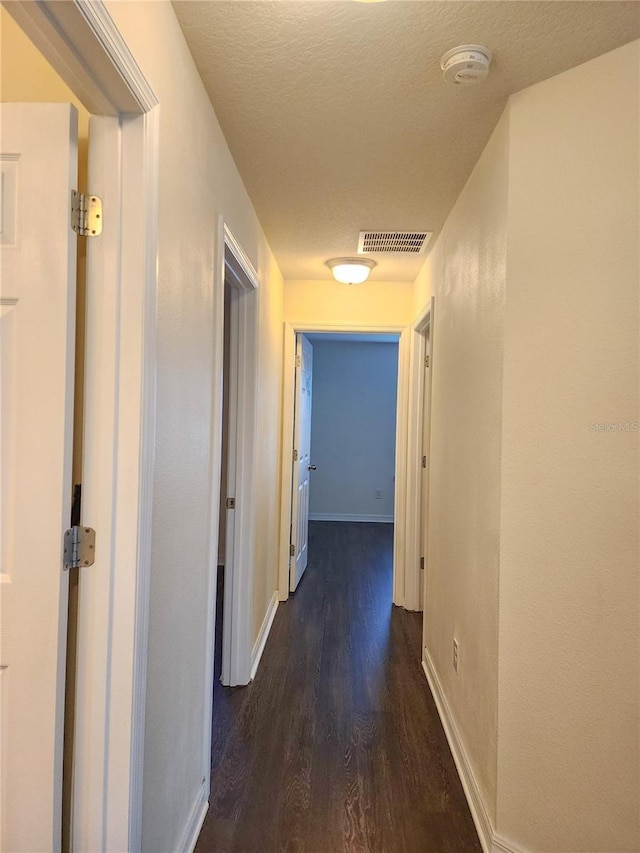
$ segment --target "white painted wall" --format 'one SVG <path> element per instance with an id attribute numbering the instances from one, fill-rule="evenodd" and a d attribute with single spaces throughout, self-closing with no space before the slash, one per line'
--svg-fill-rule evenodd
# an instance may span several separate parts
<path id="1" fill-rule="evenodd" d="M 509 172 L 509 231 L 505 347 L 501 536 L 498 793 L 498 829 L 528 849 L 564 853 L 640 851 L 639 718 L 639 591 L 638 432 L 592 431 L 591 423 L 639 421 L 638 388 L 638 207 L 640 42 L 636 42 L 514 96 L 511 101 Z"/>
<path id="2" fill-rule="evenodd" d="M 336 518 L 393 521 L 398 343 L 324 342 L 314 338 L 314 375 L 311 444 L 311 459 L 318 469 L 311 473 L 310 518 Z M 381 499 L 375 499 L 376 488 L 381 491 Z"/>
<path id="3" fill-rule="evenodd" d="M 485 813 L 502 848 L 557 853 L 631 853 L 640 849 L 639 731 L 638 432 L 593 430 L 591 423 L 638 423 L 639 41 L 514 95 L 416 283 L 416 316 L 435 293 L 430 539 L 426 611 L 427 649 L 454 727 L 478 788 L 478 814 Z M 452 636 L 460 641 L 459 674 L 452 667 Z"/>
<path id="4" fill-rule="evenodd" d="M 290 323 L 359 326 L 407 326 L 412 320 L 413 284 L 405 282 L 376 282 L 368 281 L 361 285 L 350 286 L 338 283 L 333 280 L 315 281 L 286 280 L 284 284 L 284 320 Z"/>
<path id="5" fill-rule="evenodd" d="M 475 169 L 460 196 L 428 260 L 423 278 L 430 281 L 435 297 L 433 352 L 429 527 L 425 613 L 427 651 L 446 696 L 491 817 L 495 820 L 498 686 L 498 602 L 504 299 L 506 267 L 508 112 L 501 119 Z M 459 673 L 452 669 L 452 638 L 459 640 Z"/>
<path id="6" fill-rule="evenodd" d="M 155 474 L 146 729 L 144 768 L 143 847 L 147 851 L 179 850 L 208 794 L 203 783 L 203 750 L 207 730 L 205 684 L 207 593 L 209 578 L 209 521 L 211 501 L 218 484 L 210 483 L 212 391 L 219 394 L 221 377 L 213 375 L 213 249 L 218 213 L 222 215 L 256 268 L 260 277 L 258 361 L 258 422 L 262 425 L 258 442 L 255 487 L 257 509 L 252 623 L 260 625 L 276 586 L 277 529 L 276 516 L 278 481 L 282 327 L 282 281 L 169 2 L 109 2 L 107 7 L 160 101 L 159 274 L 157 333 L 158 346 L 156 470 Z"/>

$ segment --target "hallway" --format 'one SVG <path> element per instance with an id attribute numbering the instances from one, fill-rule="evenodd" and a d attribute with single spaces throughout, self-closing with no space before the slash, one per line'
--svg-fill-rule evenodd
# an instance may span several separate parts
<path id="1" fill-rule="evenodd" d="M 481 849 L 447 743 L 420 664 L 421 615 L 391 607 L 393 525 L 385 524 L 310 522 L 310 564 L 296 594 L 279 609 L 256 679 L 249 687 L 232 689 L 216 686 L 213 723 L 211 801 L 196 850 L 241 853 L 291 851 L 302 853 L 365 853 L 465 853 Z"/>

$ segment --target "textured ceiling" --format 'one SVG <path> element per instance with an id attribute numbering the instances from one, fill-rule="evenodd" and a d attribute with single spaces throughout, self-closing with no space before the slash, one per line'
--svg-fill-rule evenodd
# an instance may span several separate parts
<path id="1" fill-rule="evenodd" d="M 285 279 L 328 279 L 327 258 L 355 254 L 359 230 L 430 230 L 437 234 L 485 145 L 510 94 L 640 37 L 640 2 L 531 2 L 524 0 L 453 2 L 424 0 L 359 3 L 348 0 L 176 0 L 173 5 L 233 155 Z M 445 84 L 439 65 L 440 56 L 448 49 L 467 42 L 488 45 L 494 56 L 489 80 L 467 88 Z M 414 280 L 425 255 L 411 256 L 378 256 L 372 280 Z"/>

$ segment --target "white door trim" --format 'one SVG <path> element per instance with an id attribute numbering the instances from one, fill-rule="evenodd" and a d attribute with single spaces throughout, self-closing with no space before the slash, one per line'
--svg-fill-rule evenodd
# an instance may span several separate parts
<path id="1" fill-rule="evenodd" d="M 231 686 L 248 684 L 252 676 L 252 612 L 254 492 L 253 488 L 256 430 L 257 364 L 259 278 L 256 270 L 220 214 L 214 241 L 213 371 L 211 449 L 211 481 L 213 485 L 210 513 L 208 611 L 206 635 L 205 712 L 206 729 L 203 733 L 203 776 L 206 780 L 208 797 L 210 786 L 210 762 L 216 599 L 220 502 L 221 452 L 223 413 L 224 325 L 224 302 L 225 278 L 238 294 L 232 303 L 231 330 L 232 346 L 236 349 L 230 363 L 229 460 L 234 460 L 229 482 L 235 485 L 236 508 L 228 514 L 225 562 L 231 556 L 231 566 L 225 567 L 225 584 L 222 682 Z"/>
<path id="2" fill-rule="evenodd" d="M 158 104 L 158 100 L 119 32 L 102 0 L 73 0 L 63 3 L 52 0 L 14 0 L 3 5 L 91 114 L 116 116 L 122 113 L 140 114 L 149 112 Z"/>
<path id="3" fill-rule="evenodd" d="M 297 333 L 319 333 L 328 332 L 375 334 L 399 334 L 398 388 L 396 432 L 394 553 L 393 603 L 404 607 L 404 578 L 406 471 L 406 441 L 408 406 L 409 344 L 410 329 L 404 326 L 313 324 L 298 322 L 284 322 L 284 359 L 283 392 L 280 517 L 278 557 L 278 593 L 280 602 L 285 601 L 289 598 L 289 574 L 292 497 L 293 460 L 292 455 L 294 428 L 295 378 L 295 342 Z"/>
<path id="4" fill-rule="evenodd" d="M 225 224 L 224 232 L 225 280 L 232 289 L 230 328 L 231 348 L 229 370 L 230 393 L 228 451 L 230 466 L 227 479 L 229 496 L 235 498 L 235 509 L 227 512 L 222 663 L 222 683 L 228 686 L 247 685 L 251 679 L 253 558 L 254 548 L 254 470 L 256 427 L 258 312 L 258 276 L 248 257 Z M 213 553 L 217 555 L 217 543 Z"/>
<path id="5" fill-rule="evenodd" d="M 97 150 L 91 154 L 96 180 L 104 182 L 105 194 L 120 186 L 118 207 L 111 207 L 100 242 L 93 244 L 93 278 L 88 283 L 87 349 L 85 411 L 85 443 L 82 523 L 96 528 L 96 563 L 81 577 L 78 634 L 79 659 L 78 664 L 73 840 L 75 849 L 140 850 L 141 838 L 142 781 L 155 423 L 155 351 L 158 154 L 158 101 L 101 0 L 75 0 L 68 2 L 19 0 L 5 7 L 84 104 L 97 116 L 116 116 L 97 120 Z"/>
<path id="6" fill-rule="evenodd" d="M 421 526 L 422 522 L 421 491 L 423 417 L 424 409 L 424 361 L 427 354 L 425 346 L 425 332 L 429 327 L 433 333 L 433 307 L 434 301 L 432 297 L 429 305 L 412 326 L 410 334 L 410 356 L 408 402 L 406 468 L 406 505 L 407 509 L 405 518 L 406 564 L 404 595 L 406 609 L 416 611 L 421 609 L 420 588 Z M 430 349 L 432 349 L 433 334 L 430 334 Z"/>

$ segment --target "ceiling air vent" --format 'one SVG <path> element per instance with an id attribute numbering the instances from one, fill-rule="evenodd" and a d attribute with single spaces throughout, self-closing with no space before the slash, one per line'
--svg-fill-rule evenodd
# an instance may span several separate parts
<path id="1" fill-rule="evenodd" d="M 359 236 L 357 253 L 361 254 L 382 253 L 407 254 L 416 254 L 422 252 L 426 247 L 432 232 L 418 231 L 377 232 L 369 231 L 360 231 Z"/>

